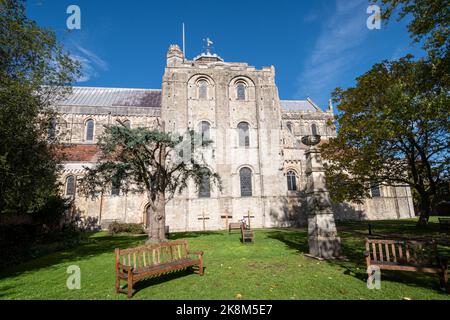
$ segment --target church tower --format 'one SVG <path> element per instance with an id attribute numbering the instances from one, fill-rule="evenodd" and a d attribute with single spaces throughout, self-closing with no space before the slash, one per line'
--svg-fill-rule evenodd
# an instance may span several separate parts
<path id="1" fill-rule="evenodd" d="M 250 215 L 251 226 L 256 228 L 269 227 L 278 224 L 279 216 L 283 211 L 283 204 L 279 201 L 286 192 L 282 169 L 283 165 L 281 139 L 280 135 L 281 113 L 277 88 L 275 84 L 275 67 L 265 67 L 259 70 L 245 63 L 226 62 L 211 50 L 211 41 L 207 38 L 206 51 L 191 60 L 187 60 L 177 45 L 171 45 L 167 54 L 167 63 L 163 78 L 161 116 L 168 131 L 181 132 L 192 129 L 213 140 L 213 144 L 201 150 L 209 167 L 220 175 L 223 183 L 223 189 L 221 193 L 213 186 L 204 186 L 198 191 L 193 184 L 182 194 L 171 201 L 167 207 L 167 220 L 171 228 L 183 230 L 224 229 L 229 222 L 236 222 Z"/>

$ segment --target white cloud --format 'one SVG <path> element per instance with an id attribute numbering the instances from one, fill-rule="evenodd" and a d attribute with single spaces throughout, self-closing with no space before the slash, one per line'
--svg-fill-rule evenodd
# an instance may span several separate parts
<path id="1" fill-rule="evenodd" d="M 362 45 L 367 37 L 369 31 L 366 26 L 367 15 L 366 10 L 367 0 L 357 0 L 353 1 L 343 0 L 337 0 L 335 4 L 335 9 L 330 17 L 322 25 L 320 34 L 315 43 L 309 56 L 305 59 L 303 71 L 298 79 L 298 89 L 296 95 L 302 98 L 308 96 L 319 101 L 323 104 L 329 96 L 330 92 L 334 87 L 339 85 L 339 77 L 351 68 L 358 58 L 358 50 Z"/>
<path id="2" fill-rule="evenodd" d="M 82 67 L 82 76 L 76 82 L 85 82 L 91 79 L 99 76 L 99 71 L 108 71 L 109 67 L 108 63 L 93 52 L 77 43 L 71 43 L 69 46 L 72 58 L 80 62 Z"/>

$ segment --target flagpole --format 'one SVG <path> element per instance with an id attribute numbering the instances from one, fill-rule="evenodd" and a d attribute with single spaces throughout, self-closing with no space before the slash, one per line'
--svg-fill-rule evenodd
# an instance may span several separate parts
<path id="1" fill-rule="evenodd" d="M 183 32 L 183 56 L 185 59 L 185 25 L 183 22 L 182 26 Z"/>

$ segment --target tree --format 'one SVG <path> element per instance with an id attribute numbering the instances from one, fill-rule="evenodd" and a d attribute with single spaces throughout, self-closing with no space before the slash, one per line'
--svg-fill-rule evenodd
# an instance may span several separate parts
<path id="1" fill-rule="evenodd" d="M 323 155 L 329 162 L 326 166 L 327 178 L 334 200 L 339 201 L 347 200 L 358 201 L 369 195 L 370 184 L 381 184 L 393 186 L 400 184 L 409 186 L 418 194 L 420 214 L 419 225 L 426 225 L 431 211 L 439 198 L 440 190 L 444 190 L 449 178 L 449 115 L 450 106 L 448 85 L 432 76 L 433 66 L 428 60 L 413 61 L 411 55 L 396 61 L 387 61 L 374 65 L 371 70 L 357 79 L 356 86 L 346 90 L 336 89 L 333 94 L 334 101 L 338 103 L 337 107 L 340 112 L 337 117 L 340 127 L 338 137 L 323 146 Z"/>
<path id="2" fill-rule="evenodd" d="M 55 35 L 52 31 L 39 27 L 35 22 L 27 18 L 23 1 L 17 0 L 1 0 L 0 5 L 0 143 L 0 213 L 28 213 L 35 212 L 45 205 L 46 201 L 57 195 L 57 182 L 58 160 L 52 147 L 47 144 L 46 137 L 49 119 L 53 116 L 48 107 L 56 100 L 61 98 L 70 91 L 69 84 L 79 76 L 79 63 L 70 58 L 57 41 Z"/>
<path id="3" fill-rule="evenodd" d="M 411 19 L 408 24 L 408 31 L 415 42 L 423 41 L 424 49 L 428 52 L 429 58 L 432 62 L 434 66 L 435 72 L 439 72 L 441 77 L 445 78 L 449 81 L 450 58 L 449 54 L 450 50 L 450 0 L 371 0 L 372 3 L 379 3 L 382 8 L 381 16 L 384 21 L 388 22 L 393 16 L 397 15 L 397 21 L 411 16 Z"/>
<path id="4" fill-rule="evenodd" d="M 415 41 L 418 42 L 424 39 L 425 49 L 432 51 L 441 56 L 447 54 L 450 43 L 450 4 L 449 0 L 430 0 L 426 1 L 422 0 L 372 0 L 373 3 L 380 3 L 382 7 L 382 18 L 388 21 L 397 10 L 398 14 L 398 20 L 404 19 L 407 15 L 412 15 L 412 18 L 408 25 L 408 30 Z"/>
<path id="5" fill-rule="evenodd" d="M 148 202 L 151 208 L 148 218 L 149 223 L 148 234 L 150 242 L 160 242 L 165 240 L 165 204 L 172 199 L 174 195 L 179 194 L 187 187 L 189 181 L 193 181 L 198 188 L 206 181 L 216 185 L 221 189 L 221 181 L 219 175 L 211 171 L 205 163 L 202 153 L 197 151 L 208 146 L 213 141 L 203 140 L 192 131 L 188 131 L 184 136 L 165 132 L 163 123 L 158 125 L 158 129 L 138 128 L 128 128 L 125 124 L 120 122 L 121 125 L 113 126 L 106 126 L 104 134 L 99 139 L 100 156 L 97 164 L 92 168 L 86 168 L 86 175 L 79 181 L 80 188 L 84 194 L 95 198 L 107 190 L 111 185 L 120 186 L 122 192 L 146 193 Z"/>

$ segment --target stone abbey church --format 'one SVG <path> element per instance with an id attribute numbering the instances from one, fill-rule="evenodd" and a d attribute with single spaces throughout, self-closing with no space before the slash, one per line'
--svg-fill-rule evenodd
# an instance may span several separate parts
<path id="1" fill-rule="evenodd" d="M 148 205 L 145 195 L 133 194 L 122 194 L 118 186 L 111 186 L 109 193 L 95 199 L 86 198 L 77 191 L 77 179 L 83 176 L 84 168 L 95 164 L 98 155 L 97 140 L 102 133 L 105 125 L 116 125 L 118 118 L 131 127 L 155 127 L 158 119 L 164 120 L 167 132 L 184 132 L 188 128 L 196 130 L 215 142 L 202 150 L 209 167 L 220 175 L 223 183 L 223 189 L 221 193 L 213 186 L 203 186 L 199 189 L 192 184 L 180 195 L 171 200 L 166 207 L 166 224 L 173 231 L 226 229 L 228 223 L 250 217 L 252 228 L 276 227 L 305 225 L 307 221 L 305 189 L 305 153 L 307 146 L 302 144 L 301 137 L 311 134 L 320 134 L 323 141 L 336 136 L 336 128 L 329 124 L 334 116 L 331 104 L 324 111 L 311 100 L 280 100 L 276 84 L 274 67 L 264 67 L 259 70 L 245 63 L 226 62 L 208 50 L 192 60 L 186 60 L 178 45 L 171 45 L 167 54 L 167 63 L 162 80 L 162 89 L 145 89 L 74 87 L 72 94 L 55 106 L 60 115 L 57 125 L 57 132 L 65 146 L 65 160 L 61 180 L 63 184 L 62 192 L 73 200 L 74 208 L 83 217 L 97 217 L 104 228 L 113 221 L 146 224 Z M 371 198 L 362 205 L 343 203 L 334 205 L 335 220 L 394 219 L 414 217 L 414 212 L 410 188 L 403 186 L 393 187 L 373 186 Z"/>

